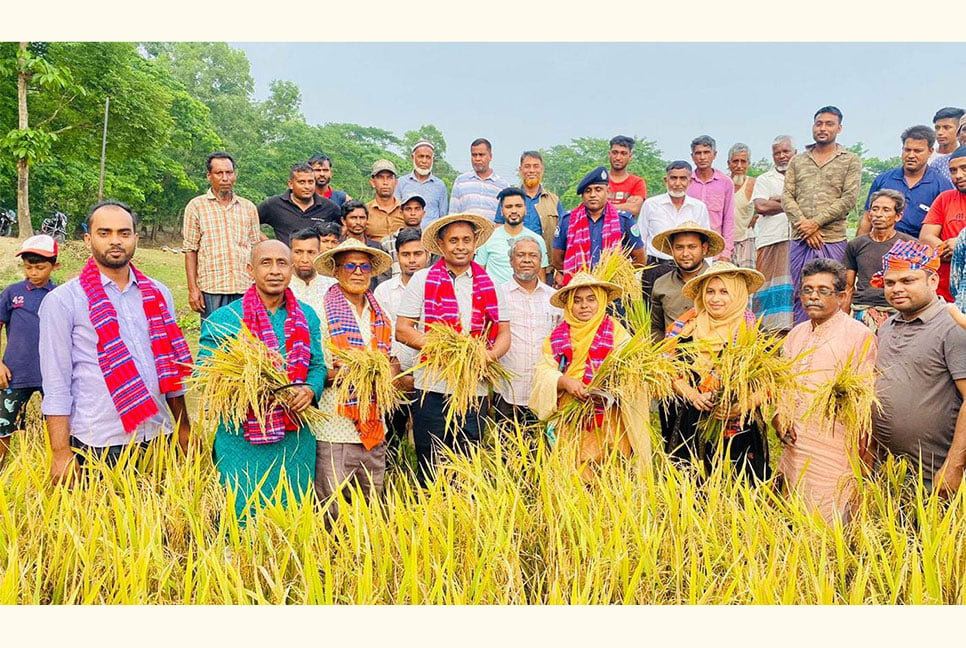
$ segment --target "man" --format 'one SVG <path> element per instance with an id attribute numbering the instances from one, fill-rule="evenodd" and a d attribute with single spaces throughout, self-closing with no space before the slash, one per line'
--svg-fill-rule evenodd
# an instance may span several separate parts
<path id="1" fill-rule="evenodd" d="M 291 255 L 288 246 L 276 240 L 266 240 L 253 247 L 248 267 L 253 283 L 242 298 L 216 311 L 201 327 L 198 358 L 200 364 L 228 340 L 238 335 L 244 326 L 262 344 L 282 357 L 288 386 L 287 408 L 278 404 L 262 413 L 262 421 L 250 410 L 241 426 L 221 421 L 215 433 L 212 451 L 220 483 L 235 491 L 235 516 L 243 526 L 267 500 L 271 500 L 284 476 L 285 482 L 280 501 L 285 504 L 289 488 L 297 501 L 312 488 L 315 472 L 315 439 L 312 431 L 295 416 L 317 403 L 322 393 L 326 372 L 320 334 L 322 325 L 316 312 L 298 301 L 289 287 L 292 271 Z"/>
<path id="2" fill-rule="evenodd" d="M 323 198 L 328 199 L 332 201 L 341 208 L 344 203 L 351 198 L 345 192 L 333 189 L 330 184 L 332 175 L 332 164 L 330 158 L 323 153 L 320 152 L 313 155 L 309 158 L 308 163 L 312 169 L 315 175 L 316 189 L 316 194 Z"/>
<path id="3" fill-rule="evenodd" d="M 756 178 L 752 198 L 757 218 L 756 227 L 756 269 L 765 276 L 763 287 L 753 295 L 753 310 L 761 319 L 761 328 L 772 332 L 787 333 L 793 326 L 793 292 L 789 256 L 790 250 L 791 226 L 783 210 L 782 201 L 785 174 L 792 158 L 798 153 L 790 136 L 780 134 L 772 143 L 773 168 Z"/>
<path id="4" fill-rule="evenodd" d="M 546 252 L 541 248 L 542 238 L 518 237 L 511 240 L 508 249 L 509 262 L 512 269 L 512 278 L 501 285 L 508 309 L 511 338 L 509 349 L 499 362 L 513 374 L 513 380 L 495 386 L 497 394 L 495 408 L 504 417 L 522 426 L 537 422 L 537 418 L 527 406 L 532 387 L 535 367 L 542 357 L 543 342 L 560 322 L 563 311 L 550 305 L 550 297 L 556 292 L 540 279 L 541 258 L 546 259 Z"/>
<path id="5" fill-rule="evenodd" d="M 542 236 L 546 247 L 548 251 L 552 246 L 553 237 L 560 219 L 564 213 L 563 207 L 557 195 L 545 189 L 542 184 L 544 169 L 542 155 L 537 151 L 525 151 L 521 156 L 518 172 L 521 179 L 521 188 L 525 193 L 526 211 L 523 222 L 524 227 Z M 503 214 L 498 209 L 495 224 L 504 224 Z"/>
<path id="6" fill-rule="evenodd" d="M 318 273 L 337 278 L 337 286 L 326 293 L 320 317 L 324 323 L 322 333 L 327 369 L 326 384 L 331 384 L 342 368 L 339 362 L 328 349 L 330 344 L 339 349 L 370 349 L 389 358 L 392 341 L 392 320 L 369 290 L 370 278 L 385 271 L 392 264 L 389 255 L 382 251 L 370 248 L 353 239 L 348 239 L 316 258 L 315 266 Z M 355 400 L 339 404 L 335 388 L 322 391 L 319 408 L 332 417 L 317 430 L 315 490 L 320 502 L 327 502 L 348 484 L 356 483 L 366 499 L 378 497 L 382 490 L 386 465 L 386 424 L 378 414 L 378 402 L 362 403 Z M 329 518 L 337 517 L 338 500 L 329 502 Z M 399 372 L 397 364 L 393 366 L 393 373 Z"/>
<path id="7" fill-rule="evenodd" d="M 957 139 L 960 146 L 966 146 L 966 113 L 964 116 L 960 118 L 960 120 L 957 132 Z"/>
<path id="8" fill-rule="evenodd" d="M 696 164 L 692 180 L 687 189 L 688 195 L 702 201 L 708 209 L 711 227 L 721 235 L 727 243 L 720 259 L 731 260 L 734 244 L 734 185 L 729 177 L 712 166 L 716 156 L 716 141 L 709 136 L 703 135 L 692 140 L 690 147 L 692 160 Z"/>
<path id="9" fill-rule="evenodd" d="M 311 307 L 321 318 L 321 310 L 325 294 L 331 286 L 338 282 L 334 278 L 317 274 L 313 261 L 323 252 L 319 232 L 314 228 L 306 228 L 292 234 L 290 244 L 293 274 L 289 287 L 297 299 Z"/>
<path id="10" fill-rule="evenodd" d="M 87 218 L 88 230 L 83 239 L 92 255 L 78 277 L 54 289 L 43 301 L 39 310 L 40 330 L 40 364 L 44 396 L 42 406 L 52 450 L 50 477 L 54 483 L 70 482 L 85 459 L 82 454 L 75 457 L 74 450 L 92 452 L 113 465 L 124 448 L 134 443 L 144 447 L 150 439 L 171 434 L 176 421 L 179 445 L 186 450 L 191 433 L 182 380 L 190 374 L 191 354 L 175 318 L 174 301 L 168 287 L 143 275 L 131 262 L 138 242 L 136 215 L 124 204 L 108 200 L 94 205 Z"/>
<path id="11" fill-rule="evenodd" d="M 271 226 L 276 239 L 288 245 L 290 241 L 291 234 L 295 231 L 326 222 L 336 222 L 340 220 L 341 214 L 340 208 L 332 201 L 318 195 L 315 190 L 315 175 L 311 167 L 305 163 L 295 163 L 290 169 L 288 184 L 289 189 L 284 193 L 265 199 L 258 207 L 259 223 Z"/>
<path id="12" fill-rule="evenodd" d="M 357 200 L 349 200 L 342 207 L 343 235 L 340 242 L 350 239 L 356 240 L 374 249 L 382 251 L 382 247 L 380 243 L 366 235 L 369 215 L 367 206 Z M 391 265 L 384 274 L 372 275 L 372 290 L 382 281 L 391 277 Z"/>
<path id="13" fill-rule="evenodd" d="M 898 230 L 896 224 L 902 219 L 909 208 L 902 193 L 891 189 L 881 189 L 869 197 L 871 206 L 868 212 L 873 229 L 867 234 L 857 236 L 848 242 L 845 257 L 846 277 L 845 298 L 842 305 L 843 311 L 866 325 L 874 332 L 895 310 L 889 306 L 881 289 L 871 285 L 872 276 L 881 269 L 881 260 L 897 241 L 916 240 L 911 236 Z"/>
<path id="14" fill-rule="evenodd" d="M 227 152 L 213 152 L 206 158 L 207 176 L 210 188 L 204 195 L 194 198 L 186 205 L 183 218 L 183 245 L 189 307 L 200 314 L 203 320 L 220 307 L 240 298 L 250 285 L 250 279 L 245 269 L 252 245 L 265 238 L 259 228 L 259 217 L 257 209 L 251 201 L 235 195 L 233 190 L 236 180 L 234 160 Z"/>
<path id="15" fill-rule="evenodd" d="M 441 254 L 442 259 L 428 269 L 416 272 L 407 286 L 399 307 L 396 326 L 396 340 L 419 352 L 426 343 L 425 326 L 429 324 L 445 325 L 486 340 L 489 360 L 495 361 L 505 354 L 510 345 L 510 329 L 505 298 L 482 267 L 472 261 L 475 250 L 493 231 L 493 222 L 485 217 L 469 214 L 453 214 L 434 221 L 422 233 L 423 247 L 431 253 Z M 425 384 L 422 370 L 415 373 L 415 387 L 419 395 L 413 421 L 413 437 L 420 468 L 419 475 L 420 483 L 425 484 L 438 461 L 438 445 L 442 444 L 462 453 L 480 441 L 482 429 L 480 406 L 471 408 L 464 419 L 456 422 L 456 429 L 446 429 L 447 394 L 452 394 L 452 389 L 444 380 L 434 384 Z M 480 383 L 476 392 L 481 402 L 487 393 L 486 385 Z"/>
<path id="16" fill-rule="evenodd" d="M 949 302 L 954 301 L 950 286 L 950 264 L 957 237 L 966 225 L 966 147 L 958 147 L 950 156 L 948 161 L 950 174 L 954 189 L 943 192 L 936 198 L 924 220 L 919 239 L 923 243 L 935 248 L 942 262 L 940 267 L 938 293 L 942 298 Z"/>
<path id="17" fill-rule="evenodd" d="M 606 169 L 602 166 L 587 173 L 577 185 L 577 193 L 581 198 L 582 204 L 560 219 L 552 246 L 552 263 L 555 269 L 563 273 L 560 284 L 564 286 L 579 269 L 591 267 L 597 263 L 604 249 L 621 248 L 638 267 L 644 267 L 646 259 L 640 229 L 629 212 L 619 211 L 607 202 L 609 175 Z"/>
<path id="18" fill-rule="evenodd" d="M 951 182 L 952 179 L 948 165 L 950 154 L 958 148 L 957 131 L 959 123 L 966 113 L 962 108 L 954 107 L 946 107 L 941 109 L 934 115 L 933 120 L 938 148 L 929 160 L 929 164 L 942 176 Z"/>
<path id="19" fill-rule="evenodd" d="M 844 312 L 843 296 L 846 288 L 845 268 L 837 261 L 820 258 L 811 261 L 803 268 L 800 298 L 810 321 L 795 326 L 784 341 L 783 354 L 791 358 L 801 358 L 797 368 L 803 370 L 798 387 L 789 397 L 795 404 L 794 416 L 789 421 L 776 415 L 773 420 L 773 426 L 784 445 L 778 468 L 789 487 L 802 496 L 809 510 L 817 510 L 830 525 L 836 520 L 848 522 L 855 502 L 856 486 L 855 467 L 860 458 L 871 464 L 867 438 L 852 439 L 854 432 L 835 420 L 822 419 L 808 415 L 810 409 L 815 409 L 815 392 L 834 379 L 843 368 L 850 365 L 857 374 L 869 376 L 869 387 L 876 356 L 875 338 L 870 330 L 848 317 Z"/>
<path id="20" fill-rule="evenodd" d="M 444 181 L 432 174 L 432 170 L 434 162 L 435 148 L 433 144 L 427 140 L 420 140 L 414 144 L 411 150 L 411 157 L 413 165 L 413 171 L 399 179 L 395 191 L 396 199 L 416 192 L 424 198 L 426 211 L 421 227 L 424 228 L 432 222 L 448 213 L 448 191 Z"/>
<path id="21" fill-rule="evenodd" d="M 375 193 L 374 199 L 367 204 L 369 215 L 366 231 L 366 235 L 375 240 L 380 240 L 397 231 L 403 226 L 400 201 L 393 195 L 397 185 L 397 173 L 395 165 L 390 160 L 380 159 L 373 164 L 369 182 Z"/>
<path id="22" fill-rule="evenodd" d="M 832 258 L 841 262 L 846 249 L 846 216 L 856 206 L 861 180 L 862 165 L 858 156 L 836 143 L 836 137 L 842 130 L 842 112 L 835 106 L 825 106 L 815 112 L 812 130 L 814 144 L 807 146 L 806 152 L 793 157 L 786 172 L 782 200 L 783 208 L 795 232 L 790 248 L 790 266 L 794 292 L 797 294 L 802 267 L 813 258 Z M 807 317 L 799 301 L 793 301 L 794 324 L 806 321 Z"/>
<path id="23" fill-rule="evenodd" d="M 939 258 L 934 250 L 917 242 L 897 242 L 882 260 L 882 272 L 873 278 L 873 284 L 884 288 L 886 301 L 899 312 L 884 322 L 878 331 L 878 355 L 876 361 L 876 394 L 881 406 L 873 408 L 873 436 L 878 443 L 891 453 L 906 456 L 912 463 L 912 478 L 917 479 L 921 468 L 924 486 L 944 495 L 954 495 L 961 483 L 966 455 L 966 411 L 963 406 L 966 389 L 966 333 L 950 316 L 944 303 L 937 298 Z"/>
<path id="24" fill-rule="evenodd" d="M 382 249 L 392 257 L 392 277 L 398 276 L 400 272 L 396 243 L 398 232 L 402 229 L 409 228 L 419 230 L 425 213 L 425 200 L 418 194 L 411 194 L 404 197 L 400 207 L 400 212 L 402 219 L 402 228 L 397 230 L 382 238 L 380 242 Z"/>
<path id="25" fill-rule="evenodd" d="M 750 154 L 748 146 L 742 143 L 736 143 L 729 150 L 727 163 L 734 190 L 734 247 L 732 255 L 732 262 L 739 267 L 755 268 L 756 253 L 754 225 L 756 220 L 752 198 L 756 178 L 747 176 L 747 171 L 750 164 Z"/>
<path id="26" fill-rule="evenodd" d="M 400 272 L 389 279 L 379 284 L 374 292 L 374 296 L 392 322 L 393 330 L 393 341 L 390 355 L 399 363 L 400 371 L 405 372 L 411 369 L 418 360 L 415 350 L 399 342 L 395 336 L 396 321 L 402 297 L 414 274 L 429 265 L 429 254 L 422 246 L 421 231 L 417 228 L 406 227 L 400 230 L 394 238 L 395 254 Z M 387 452 L 390 460 L 398 454 L 401 440 L 407 436 L 413 410 L 411 404 L 406 402 L 396 411 L 389 422 L 387 436 Z M 398 387 L 404 391 L 409 402 L 415 397 L 415 386 L 413 374 L 397 378 Z"/>
<path id="27" fill-rule="evenodd" d="M 915 238 L 919 236 L 923 220 L 936 197 L 941 193 L 953 188 L 952 183 L 935 169 L 928 165 L 929 156 L 935 141 L 935 133 L 930 127 L 921 125 L 908 128 L 901 135 L 902 148 L 901 153 L 902 166 L 879 174 L 874 180 L 870 188 L 863 214 L 857 229 L 856 236 L 868 234 L 871 228 L 869 221 L 869 212 L 872 195 L 882 189 L 890 189 L 902 193 L 907 207 L 902 219 L 897 226 L 897 230 Z"/>
<path id="28" fill-rule="evenodd" d="M 642 238 L 646 243 L 646 263 L 650 266 L 642 274 L 642 288 L 645 299 L 649 299 L 654 283 L 657 279 L 676 268 L 670 254 L 659 249 L 653 243 L 656 236 L 666 231 L 688 222 L 693 222 L 704 228 L 710 228 L 710 218 L 707 208 L 703 202 L 688 195 L 687 190 L 692 178 L 692 168 L 689 162 L 678 160 L 667 164 L 664 180 L 667 192 L 647 199 L 643 204 L 638 222 Z"/>
<path id="29" fill-rule="evenodd" d="M 497 212 L 497 194 L 509 185 L 489 167 L 492 157 L 492 148 L 490 142 L 482 137 L 472 141 L 470 148 L 472 171 L 460 175 L 454 181 L 450 200 L 449 213 L 472 213 L 493 220 Z"/>
<path id="30" fill-rule="evenodd" d="M 635 218 L 639 216 L 642 205 L 647 196 L 646 184 L 643 178 L 629 173 L 627 167 L 633 156 L 634 138 L 619 135 L 612 138 L 609 142 L 609 149 L 610 177 L 608 187 L 608 200 L 616 209 L 630 212 Z"/>
<path id="31" fill-rule="evenodd" d="M 523 226 L 523 222 L 526 211 L 526 193 L 521 189 L 509 186 L 498 194 L 498 208 L 504 222 L 503 226 L 498 226 L 484 244 L 476 250 L 475 261 L 482 266 L 497 285 L 510 281 L 512 274 L 509 251 L 512 243 L 517 237 L 528 237 L 536 241 L 540 250 L 541 256 L 538 274 L 542 282 L 546 274 L 544 269 L 550 265 L 543 237 Z"/>
<path id="32" fill-rule="evenodd" d="M 659 277 L 654 283 L 650 296 L 652 336 L 656 342 L 664 338 L 669 326 L 690 308 L 694 307 L 694 302 L 683 294 L 683 287 L 690 279 L 704 273 L 710 266 L 706 259 L 722 252 L 724 248 L 724 240 L 719 234 L 693 221 L 686 221 L 679 226 L 663 231 L 654 237 L 653 243 L 661 252 L 672 255 L 675 270 Z"/>

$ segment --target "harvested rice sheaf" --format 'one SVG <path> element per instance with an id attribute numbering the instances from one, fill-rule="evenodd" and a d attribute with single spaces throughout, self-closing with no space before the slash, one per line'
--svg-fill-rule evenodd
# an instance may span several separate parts
<path id="1" fill-rule="evenodd" d="M 394 385 L 391 364 L 386 354 L 368 347 L 341 349 L 330 343 L 329 349 L 340 363 L 341 367 L 333 382 L 337 395 L 337 400 L 340 406 L 348 402 L 354 396 L 361 407 L 375 399 L 377 413 L 380 418 L 388 417 L 399 408 L 404 394 Z"/>
<path id="2" fill-rule="evenodd" d="M 834 424 L 838 423 L 843 426 L 849 443 L 861 441 L 868 437 L 872 429 L 872 408 L 881 405 L 875 393 L 874 382 L 875 369 L 873 365 L 866 368 L 866 359 L 873 338 L 869 338 L 856 358 L 852 353 L 830 380 L 824 382 L 814 389 L 809 407 L 803 416 L 807 420 L 811 419 L 818 422 L 823 432 L 832 435 L 834 431 Z"/>
<path id="3" fill-rule="evenodd" d="M 595 278 L 615 284 L 622 289 L 622 300 L 626 303 L 638 299 L 642 300 L 642 288 L 639 274 L 641 269 L 635 267 L 629 257 L 620 246 L 603 249 L 597 264 L 588 270 Z"/>

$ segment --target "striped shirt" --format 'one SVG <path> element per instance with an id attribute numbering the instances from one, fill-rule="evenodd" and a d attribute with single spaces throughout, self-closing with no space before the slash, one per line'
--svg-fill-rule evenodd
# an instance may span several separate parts
<path id="1" fill-rule="evenodd" d="M 449 213 L 470 213 L 487 218 L 491 221 L 495 219 L 499 203 L 497 196 L 501 190 L 508 187 L 508 183 L 495 173 L 484 179 L 480 178 L 475 172 L 468 172 L 458 176 L 454 182 L 451 195 Z"/>
<path id="2" fill-rule="evenodd" d="M 246 270 L 250 258 L 251 247 L 260 240 L 259 216 L 256 206 L 250 201 L 235 195 L 227 207 L 222 207 L 210 189 L 206 193 L 191 200 L 185 208 L 183 222 L 183 250 L 198 252 L 197 279 L 199 290 L 211 294 L 242 294 L 249 288 L 252 282 Z"/>
<path id="3" fill-rule="evenodd" d="M 548 285 L 538 280 L 532 293 L 523 288 L 514 278 L 501 285 L 506 301 L 510 323 L 511 343 L 507 352 L 498 361 L 514 375 L 510 382 L 502 382 L 494 388 L 506 402 L 520 406 L 526 406 L 532 389 L 535 368 L 542 358 L 544 341 L 562 320 L 562 310 L 550 305 L 550 298 L 555 291 Z"/>

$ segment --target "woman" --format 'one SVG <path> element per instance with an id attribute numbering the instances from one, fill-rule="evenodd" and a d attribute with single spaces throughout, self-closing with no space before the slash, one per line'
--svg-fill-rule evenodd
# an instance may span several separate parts
<path id="1" fill-rule="evenodd" d="M 557 291 L 551 298 L 551 304 L 563 310 L 564 319 L 544 342 L 543 357 L 536 367 L 529 406 L 541 420 L 546 420 L 572 400 L 586 401 L 593 398 L 595 405 L 592 419 L 578 423 L 576 436 L 571 438 L 569 430 L 558 429 L 561 443 L 576 443 L 581 476 L 587 483 L 593 479 L 595 464 L 599 464 L 612 451 L 627 457 L 636 451 L 642 468 L 649 468 L 650 444 L 646 423 L 649 412 L 648 402 L 606 402 L 606 396 L 591 395 L 587 387 L 608 354 L 628 341 L 631 336 L 617 321 L 606 313 L 607 304 L 620 296 L 621 290 L 617 285 L 599 280 L 585 272 L 578 272 L 568 285 Z"/>
<path id="2" fill-rule="evenodd" d="M 765 434 L 761 425 L 747 417 L 743 424 L 738 423 L 744 413 L 736 404 L 723 409 L 715 400 L 718 389 L 715 361 L 717 354 L 724 346 L 732 343 L 742 326 L 755 327 L 755 316 L 748 308 L 750 295 L 762 285 L 764 278 L 760 272 L 720 261 L 714 263 L 707 272 L 688 281 L 681 291 L 696 304 L 673 323 L 667 336 L 697 343 L 691 375 L 679 378 L 672 386 L 683 401 L 662 407 L 661 422 L 667 452 L 680 460 L 702 459 L 710 471 L 714 456 L 699 440 L 698 423 L 710 416 L 724 422 L 720 449 L 737 470 L 741 470 L 749 479 L 766 480 L 770 474 Z"/>

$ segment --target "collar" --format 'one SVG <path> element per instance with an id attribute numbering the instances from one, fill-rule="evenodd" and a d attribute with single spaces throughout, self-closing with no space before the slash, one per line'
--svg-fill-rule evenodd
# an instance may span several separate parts
<path id="1" fill-rule="evenodd" d="M 35 290 L 41 290 L 48 291 L 52 290 L 55 286 L 52 280 L 48 279 L 48 281 L 45 285 L 41 286 L 34 286 L 30 281 L 25 279 L 24 281 L 26 289 L 28 292 Z"/>
<path id="2" fill-rule="evenodd" d="M 552 288 L 538 278 L 537 281 L 536 287 L 532 293 L 526 290 L 516 279 L 511 277 L 511 279 L 504 285 L 509 287 L 505 289 L 509 292 L 519 291 L 528 294 L 533 294 L 539 292 L 544 292 L 548 290 L 552 293 L 555 292 Z"/>
<path id="3" fill-rule="evenodd" d="M 709 184 L 714 181 L 719 180 L 723 177 L 731 182 L 730 176 L 727 176 L 717 169 L 712 168 L 713 173 L 711 178 L 706 181 L 702 181 L 697 175 L 696 169 L 692 174 L 692 181 L 696 181 L 702 184 Z"/>
<path id="4" fill-rule="evenodd" d="M 279 195 L 280 199 L 290 203 L 301 210 L 300 206 L 292 200 L 292 190 L 288 188 L 285 192 Z M 317 192 L 312 195 L 312 206 L 317 206 L 322 204 L 322 200 L 329 200 L 321 196 Z"/>
<path id="5" fill-rule="evenodd" d="M 412 171 L 404 177 L 411 179 L 416 182 L 422 184 L 432 182 L 438 180 L 438 179 L 435 175 L 431 173 L 425 181 L 421 181 L 415 176 L 415 172 Z"/>
<path id="6" fill-rule="evenodd" d="M 843 154 L 851 153 L 847 149 L 840 144 L 836 143 L 836 149 L 835 154 L 833 158 Z M 805 146 L 806 154 L 812 152 L 817 144 L 813 143 Z"/>
<path id="7" fill-rule="evenodd" d="M 710 265 L 707 259 L 703 259 L 700 271 L 694 276 L 699 276 L 704 274 L 709 268 L 710 270 Z M 674 273 L 677 277 L 683 281 L 683 277 L 679 268 L 675 265 Z"/>
<path id="8" fill-rule="evenodd" d="M 401 205 L 398 199 L 393 196 L 394 204 L 392 208 L 388 210 L 386 210 L 379 206 L 375 199 L 374 199 L 367 205 L 370 210 L 377 209 L 383 213 L 390 214 L 395 211 L 401 208 Z"/>
<path id="9" fill-rule="evenodd" d="M 903 318 L 901 313 L 897 313 L 894 317 L 895 323 L 908 324 L 912 324 L 918 321 L 920 324 L 925 324 L 931 321 L 941 313 L 946 311 L 946 304 L 942 299 L 937 296 L 935 302 L 912 320 L 907 320 Z"/>
<path id="10" fill-rule="evenodd" d="M 99 272 L 100 279 L 103 286 L 112 285 L 117 286 L 116 282 L 109 278 L 101 272 Z M 129 265 L 128 270 L 129 273 L 127 286 L 125 290 L 132 285 L 138 285 L 138 282 L 133 272 L 131 270 Z"/>
<path id="11" fill-rule="evenodd" d="M 217 201 L 217 197 L 214 194 L 210 186 L 205 195 L 208 200 Z M 233 205 L 238 202 L 239 198 L 237 194 L 233 193 L 232 199 L 229 203 L 229 207 Z"/>
<path id="12" fill-rule="evenodd" d="M 647 199 L 649 200 L 653 200 L 657 203 L 666 204 L 673 204 L 669 193 L 666 192 Z M 684 203 L 682 206 L 695 203 L 695 201 L 700 202 L 699 200 L 687 194 L 684 197 Z"/>
<path id="13" fill-rule="evenodd" d="M 824 337 L 827 334 L 831 332 L 833 328 L 840 326 L 842 319 L 848 317 L 841 309 L 839 309 L 827 320 L 817 326 L 810 327 L 810 330 L 813 335 L 817 334 Z"/>

